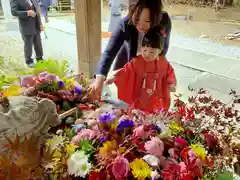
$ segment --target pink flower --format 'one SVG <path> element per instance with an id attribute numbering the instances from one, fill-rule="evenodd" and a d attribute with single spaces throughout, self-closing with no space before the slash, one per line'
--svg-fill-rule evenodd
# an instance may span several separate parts
<path id="1" fill-rule="evenodd" d="M 122 156 L 118 156 L 113 162 L 112 168 L 112 172 L 115 177 L 117 180 L 121 180 L 128 176 L 129 168 L 129 163 L 127 159 Z"/>
<path id="2" fill-rule="evenodd" d="M 174 149 L 175 148 L 170 148 L 168 151 L 169 154 L 171 158 L 176 159 L 177 159 L 178 156 Z"/>
<path id="3" fill-rule="evenodd" d="M 149 126 L 143 125 L 136 127 L 133 131 L 133 137 L 138 137 L 144 139 L 148 138 L 149 137 L 151 133 L 149 128 L 147 127 Z"/>
<path id="4" fill-rule="evenodd" d="M 161 157 L 163 153 L 164 149 L 164 143 L 157 137 L 151 137 L 151 140 L 146 142 L 144 146 L 145 149 L 147 153 L 158 157 Z"/>
<path id="5" fill-rule="evenodd" d="M 33 86 L 37 83 L 36 78 L 37 77 L 30 75 L 26 75 L 28 76 L 24 76 L 21 80 L 21 86 L 25 87 L 29 87 Z"/>
<path id="6" fill-rule="evenodd" d="M 182 138 L 178 137 L 176 137 L 175 140 L 175 145 L 180 148 L 182 149 L 188 146 L 188 144 L 186 140 Z"/>
<path id="7" fill-rule="evenodd" d="M 96 131 L 89 129 L 84 129 L 77 134 L 77 135 L 72 138 L 71 143 L 77 146 L 79 146 L 80 141 L 85 140 L 91 140 L 95 138 L 98 134 Z"/>

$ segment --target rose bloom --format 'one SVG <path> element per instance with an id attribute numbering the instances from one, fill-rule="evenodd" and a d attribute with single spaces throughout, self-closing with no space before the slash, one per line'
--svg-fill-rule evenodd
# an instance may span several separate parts
<path id="1" fill-rule="evenodd" d="M 150 135 L 150 130 L 149 130 L 143 125 L 136 127 L 133 131 L 133 137 L 138 137 L 144 139 L 148 138 Z"/>
<path id="2" fill-rule="evenodd" d="M 117 180 L 121 180 L 128 176 L 129 168 L 129 163 L 127 159 L 122 156 L 118 156 L 113 162 L 112 168 L 112 172 L 115 177 Z"/>
<path id="3" fill-rule="evenodd" d="M 153 155 L 157 157 L 161 157 L 163 153 L 164 149 L 164 143 L 157 137 L 151 137 L 151 140 L 146 142 L 144 146 L 146 151 L 148 152 L 146 153 Z"/>

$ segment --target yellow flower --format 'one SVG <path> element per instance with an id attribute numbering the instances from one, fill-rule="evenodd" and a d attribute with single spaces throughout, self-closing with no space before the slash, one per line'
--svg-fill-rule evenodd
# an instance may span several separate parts
<path id="1" fill-rule="evenodd" d="M 202 160 L 205 160 L 206 156 L 206 152 L 203 146 L 202 146 L 198 144 L 193 144 L 190 146 L 191 148 L 197 156 L 198 157 Z"/>
<path id="2" fill-rule="evenodd" d="M 176 136 L 183 133 L 184 132 L 184 128 L 176 121 L 172 121 L 169 126 L 169 128 L 168 126 L 170 133 L 171 131 L 171 135 Z"/>
<path id="3" fill-rule="evenodd" d="M 72 144 L 68 144 L 66 148 L 66 149 L 68 156 L 72 155 L 75 151 L 76 146 Z"/>
<path id="4" fill-rule="evenodd" d="M 63 81 L 67 89 L 73 89 L 74 87 L 75 81 L 72 79 L 63 78 Z"/>
<path id="5" fill-rule="evenodd" d="M 49 149 L 50 153 L 54 152 L 52 151 L 55 150 L 59 145 L 64 143 L 64 137 L 63 136 L 59 136 L 55 135 L 52 139 L 48 140 L 46 144 Z"/>
<path id="6" fill-rule="evenodd" d="M 62 153 L 59 151 L 55 151 L 53 154 L 53 158 L 57 158 L 57 159 L 62 157 Z"/>
<path id="7" fill-rule="evenodd" d="M 22 94 L 22 88 L 20 86 L 16 85 L 13 85 L 7 88 L 3 91 L 3 97 L 16 96 L 18 96 Z"/>
<path id="8" fill-rule="evenodd" d="M 103 147 L 100 147 L 99 152 L 100 155 L 102 156 L 106 156 L 108 153 L 109 152 L 112 150 L 117 148 L 117 142 L 114 140 L 110 141 L 107 141 L 103 143 Z"/>
<path id="9" fill-rule="evenodd" d="M 141 159 L 137 159 L 139 158 L 136 159 L 130 163 L 130 168 L 131 166 L 133 176 L 138 179 L 146 179 L 146 178 L 151 176 L 152 169 L 150 168 L 148 164 Z"/>

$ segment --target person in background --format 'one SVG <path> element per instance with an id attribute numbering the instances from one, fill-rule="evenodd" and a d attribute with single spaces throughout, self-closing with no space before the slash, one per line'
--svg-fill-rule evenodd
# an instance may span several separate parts
<path id="1" fill-rule="evenodd" d="M 42 24 L 39 10 L 40 8 L 38 2 L 35 0 L 10 0 L 11 11 L 12 15 L 18 17 L 19 25 L 20 32 L 24 43 L 24 55 L 26 64 L 30 67 L 31 67 L 35 66 L 34 61 L 32 58 L 32 49 L 34 46 L 34 48 L 36 55 L 36 60 L 43 60 L 43 51 L 40 33 L 43 29 L 43 25 Z"/>
<path id="2" fill-rule="evenodd" d="M 173 67 L 170 64 L 165 58 L 164 55 L 159 55 L 163 49 L 164 43 L 164 39 L 163 35 L 159 32 L 152 29 L 146 33 L 142 41 L 141 54 L 129 62 L 122 68 L 113 72 L 112 75 L 108 76 L 105 82 L 107 84 L 115 83 L 118 89 L 118 98 L 126 103 L 130 105 L 130 107 L 135 109 L 139 109 L 143 111 L 152 113 L 156 110 L 163 109 L 167 110 L 170 106 L 170 92 L 175 92 L 176 88 L 176 79 Z"/>
<path id="3" fill-rule="evenodd" d="M 41 9 L 42 14 L 45 20 L 45 23 L 48 23 L 49 22 L 48 17 L 48 7 L 52 4 L 51 1 L 52 0 L 39 0 L 39 4 Z"/>
<path id="4" fill-rule="evenodd" d="M 96 78 L 92 85 L 90 89 L 89 96 L 94 100 L 98 100 L 101 98 L 102 90 L 104 83 L 105 79 L 107 76 L 113 62 L 116 56 L 115 64 L 112 70 L 116 70 L 121 68 L 128 62 L 135 57 L 140 54 L 141 44 L 143 38 L 145 34 L 150 28 L 154 28 L 158 30 L 163 30 L 165 35 L 164 38 L 164 45 L 162 50 L 161 55 L 165 56 L 168 50 L 171 30 L 171 21 L 169 16 L 167 12 L 162 11 L 163 6 L 161 0 L 139 0 L 136 4 L 131 6 L 130 10 L 129 15 L 122 19 L 116 28 L 108 42 L 108 44 L 103 53 L 99 63 L 97 71 L 95 75 Z"/>
<path id="5" fill-rule="evenodd" d="M 108 3 L 110 10 L 110 20 L 108 32 L 111 32 L 112 33 L 115 29 L 119 23 L 121 19 L 121 10 L 122 12 L 124 8 L 125 10 L 127 6 L 128 6 L 124 0 L 109 0 L 109 3 Z"/>

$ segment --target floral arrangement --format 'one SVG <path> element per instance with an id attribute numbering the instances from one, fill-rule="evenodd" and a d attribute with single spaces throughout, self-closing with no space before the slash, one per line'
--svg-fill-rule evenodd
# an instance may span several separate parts
<path id="1" fill-rule="evenodd" d="M 1 99 L 3 100 L 10 96 L 18 96 L 20 95 L 35 96 L 43 98 L 47 98 L 55 102 L 59 113 L 67 111 L 76 106 L 80 104 L 87 106 L 87 91 L 90 81 L 82 74 L 74 76 L 68 69 L 68 65 L 67 61 L 60 62 L 56 60 L 48 59 L 50 60 L 46 60 L 38 62 L 35 67 L 29 71 L 26 71 L 27 75 L 23 75 L 23 73 L 19 73 L 19 75 L 15 76 L 8 76 L 4 75 L 0 76 L 0 83 Z M 95 105 L 88 104 L 92 107 Z"/>
<path id="2" fill-rule="evenodd" d="M 239 174 L 239 159 L 240 151 L 239 142 L 240 130 L 239 121 L 240 117 L 238 111 L 234 109 L 234 104 L 226 104 L 209 96 L 204 90 L 200 90 L 198 94 L 194 97 L 190 97 L 186 104 L 178 98 L 174 101 L 174 108 L 167 112 L 161 110 L 153 114 L 146 114 L 137 110 L 132 110 L 129 112 L 117 109 L 102 113 L 95 119 L 87 119 L 82 123 L 76 125 L 70 130 L 58 132 L 58 135 L 54 135 L 46 144 L 46 150 L 52 153 L 52 160 L 44 165 L 46 172 L 54 179 L 88 179 L 92 180 L 101 179 L 140 179 L 189 180 L 202 179 L 206 180 L 225 179 L 229 180 L 233 179 L 233 170 Z"/>

